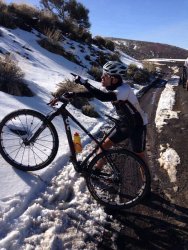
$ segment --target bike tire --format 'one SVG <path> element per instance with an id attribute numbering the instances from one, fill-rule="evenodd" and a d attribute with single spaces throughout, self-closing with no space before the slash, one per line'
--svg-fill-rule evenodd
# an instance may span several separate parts
<path id="1" fill-rule="evenodd" d="M 124 149 L 112 149 L 101 153 L 95 156 L 89 165 L 86 176 L 86 180 L 87 186 L 93 198 L 106 207 L 113 209 L 124 209 L 132 207 L 139 203 L 146 195 L 150 190 L 150 185 L 151 179 L 149 170 L 147 166 L 143 160 L 135 154 L 128 150 Z M 100 171 L 100 173 L 95 174 L 96 170 L 96 163 L 102 159 L 106 161 L 106 162 Z"/>
<path id="2" fill-rule="evenodd" d="M 35 171 L 43 168 L 47 166 L 52 162 L 56 155 L 58 150 L 59 142 L 57 131 L 52 123 L 46 119 L 44 115 L 36 111 L 27 109 L 20 109 L 22 110 L 15 111 L 9 114 L 1 121 L 0 126 L 0 152 L 3 158 L 11 165 L 16 168 L 20 170 L 27 171 Z M 44 129 L 38 136 L 34 142 L 28 145 L 24 145 L 24 140 L 34 134 L 36 131 L 43 123 Z"/>

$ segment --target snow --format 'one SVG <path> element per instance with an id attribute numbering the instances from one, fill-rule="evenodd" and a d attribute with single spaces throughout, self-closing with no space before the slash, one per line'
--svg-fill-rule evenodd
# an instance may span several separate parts
<path id="1" fill-rule="evenodd" d="M 177 172 L 176 167 L 179 163 L 180 165 L 180 158 L 175 150 L 171 148 L 170 149 L 168 144 L 167 143 L 167 148 L 161 147 L 161 151 L 159 160 L 160 166 L 164 168 L 167 172 L 169 176 L 171 182 L 176 182 L 176 176 Z M 165 150 L 163 153 L 162 151 L 165 149 Z"/>
<path id="2" fill-rule="evenodd" d="M 175 94 L 174 87 L 177 86 L 178 82 L 177 77 L 172 77 L 170 81 L 166 84 L 166 86 L 161 95 L 161 97 L 159 101 L 158 106 L 156 113 L 155 123 L 158 130 L 160 133 L 162 126 L 163 128 L 164 124 L 167 124 L 167 120 L 173 118 L 178 119 L 178 112 L 172 110 L 175 103 Z"/>
<path id="3" fill-rule="evenodd" d="M 41 170 L 34 172 L 23 172 L 11 167 L 0 155 L 0 245 L 0 249 L 14 250 L 65 249 L 96 249 L 95 244 L 99 241 L 104 229 L 106 214 L 101 206 L 91 198 L 86 186 L 84 178 L 77 173 L 69 162 L 69 151 L 64 129 L 61 118 L 56 118 L 53 122 L 58 132 L 60 141 L 59 150 L 55 159 L 49 166 Z M 39 46 L 38 41 L 40 34 L 33 30 L 32 33 L 17 29 L 13 30 L 1 28 L 0 48 L 3 53 L 9 53 L 21 68 L 25 74 L 28 85 L 36 95 L 33 97 L 19 97 L 0 92 L 0 102 L 1 108 L 0 119 L 3 119 L 10 112 L 23 108 L 33 109 L 45 114 L 50 113 L 53 109 L 46 105 L 49 101 L 51 97 L 51 92 L 55 92 L 56 84 L 66 79 L 71 79 L 71 72 L 82 75 L 84 77 L 89 77 L 85 70 L 91 66 L 85 58 L 86 53 L 90 53 L 87 45 L 82 45 L 84 51 L 82 54 L 78 43 L 65 38 L 63 45 L 68 51 L 72 45 L 75 54 L 85 67 L 82 67 L 48 51 Z M 105 123 L 104 119 L 89 118 L 80 113 L 81 112 L 69 104 L 68 109 L 91 133 L 96 133 Z M 84 148 L 83 152 L 79 157 L 84 158 L 88 153 L 90 148 L 87 144 L 89 141 L 88 137 L 76 126 L 71 122 L 72 133 L 79 131 Z M 92 103 L 98 112 L 110 114 L 113 110 L 111 104 L 93 100 Z M 129 64 L 135 62 L 142 67 L 141 63 L 122 53 L 121 58 L 122 62 Z M 167 91 L 172 104 L 175 96 L 169 93 L 173 91 L 170 87 Z M 156 124 L 161 128 L 164 124 L 166 120 L 162 119 Z M 160 113 L 163 108 L 161 104 L 159 109 L 160 117 L 165 116 L 164 112 Z M 91 83 L 98 87 L 101 85 L 91 79 Z M 175 158 L 173 162 L 179 162 Z M 169 104 L 168 109 L 172 108 Z"/>
<path id="4" fill-rule="evenodd" d="M 144 61 L 159 62 L 183 62 L 187 59 L 175 59 L 169 58 L 171 59 L 167 58 L 154 58 L 150 59 L 144 59 Z"/>
<path id="5" fill-rule="evenodd" d="M 167 83 L 161 95 L 158 105 L 156 113 L 155 121 L 156 127 L 159 133 L 161 132 L 164 125 L 167 124 L 169 119 L 178 119 L 179 117 L 178 118 L 179 111 L 173 111 L 173 108 L 175 104 L 175 89 L 178 85 L 179 79 L 180 78 L 176 76 L 172 76 L 172 77 Z M 164 168 L 167 172 L 170 180 L 172 183 L 176 182 L 177 166 L 180 162 L 180 158 L 176 151 L 173 149 L 169 147 L 171 146 L 167 143 L 166 145 L 160 145 L 160 157 L 158 160 L 160 164 L 160 166 Z"/>

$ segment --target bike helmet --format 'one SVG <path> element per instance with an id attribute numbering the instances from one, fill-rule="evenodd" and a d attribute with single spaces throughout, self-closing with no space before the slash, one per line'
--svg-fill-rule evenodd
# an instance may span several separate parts
<path id="1" fill-rule="evenodd" d="M 103 67 L 103 72 L 113 76 L 114 75 L 120 75 L 123 79 L 126 75 L 127 69 L 127 65 L 124 64 L 120 62 L 116 61 L 110 61 L 106 63 Z"/>

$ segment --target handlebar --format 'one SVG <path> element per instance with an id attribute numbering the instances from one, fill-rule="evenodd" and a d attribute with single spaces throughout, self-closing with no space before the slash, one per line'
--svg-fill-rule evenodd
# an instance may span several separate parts
<path id="1" fill-rule="evenodd" d="M 58 103 L 56 102 L 61 102 L 66 106 L 70 101 L 70 99 L 65 97 L 65 96 L 62 95 L 61 97 L 54 98 L 54 104 L 51 100 L 48 104 L 47 102 L 47 105 L 54 106 Z"/>
<path id="2" fill-rule="evenodd" d="M 110 115 L 105 114 L 105 116 L 109 118 L 110 120 L 116 124 L 120 123 L 119 122 L 119 120 L 115 118 L 110 116 Z"/>

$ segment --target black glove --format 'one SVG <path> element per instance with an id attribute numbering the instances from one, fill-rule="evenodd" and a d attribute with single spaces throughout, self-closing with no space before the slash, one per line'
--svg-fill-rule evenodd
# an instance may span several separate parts
<path id="1" fill-rule="evenodd" d="M 87 78 L 86 80 L 80 77 L 81 76 L 76 76 L 74 81 L 76 81 L 74 82 L 82 85 L 85 85 L 87 82 Z"/>
<path id="2" fill-rule="evenodd" d="M 73 98 L 77 95 L 73 92 L 67 92 L 63 94 L 64 97 L 68 99 Z"/>

